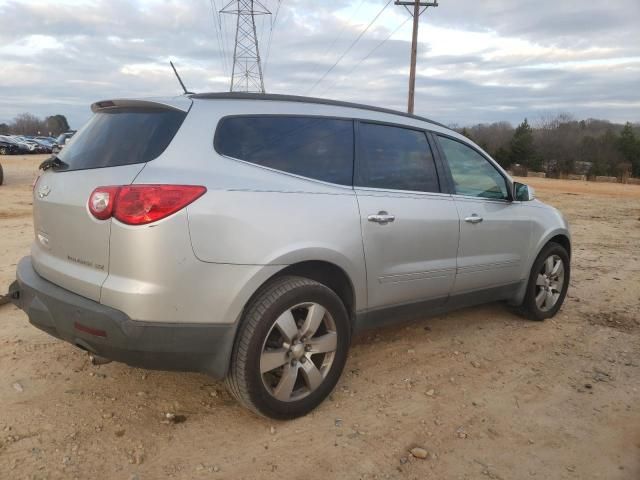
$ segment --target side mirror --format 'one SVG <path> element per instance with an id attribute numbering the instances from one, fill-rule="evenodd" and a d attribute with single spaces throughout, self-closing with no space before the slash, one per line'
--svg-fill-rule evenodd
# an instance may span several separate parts
<path id="1" fill-rule="evenodd" d="M 515 181 L 514 186 L 514 196 L 516 201 L 530 201 L 535 199 L 535 190 L 530 186 Z"/>

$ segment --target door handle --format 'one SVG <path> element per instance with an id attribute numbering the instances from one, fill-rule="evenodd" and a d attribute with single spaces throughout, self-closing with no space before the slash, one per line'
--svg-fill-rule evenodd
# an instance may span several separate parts
<path id="1" fill-rule="evenodd" d="M 389 213 L 385 211 L 381 211 L 377 214 L 368 216 L 368 221 L 377 223 L 383 225 L 388 224 L 386 223 L 394 222 L 396 216 L 388 214 Z"/>
<path id="2" fill-rule="evenodd" d="M 476 214 L 472 214 L 472 216 L 468 217 L 465 218 L 465 222 L 475 224 L 479 223 L 483 221 L 483 218 L 479 216 Z"/>

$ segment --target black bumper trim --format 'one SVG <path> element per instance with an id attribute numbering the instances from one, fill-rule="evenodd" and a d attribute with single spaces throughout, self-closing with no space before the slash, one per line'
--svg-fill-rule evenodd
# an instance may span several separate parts
<path id="1" fill-rule="evenodd" d="M 108 307 L 64 289 L 41 277 L 34 269 L 30 257 L 24 257 L 17 265 L 17 280 L 10 287 L 11 301 L 28 315 L 31 324 L 49 334 L 97 355 L 137 367 L 164 370 L 195 371 L 206 373 L 221 380 L 227 372 L 237 325 L 232 325 L 143 322 L 133 320 L 121 311 Z"/>

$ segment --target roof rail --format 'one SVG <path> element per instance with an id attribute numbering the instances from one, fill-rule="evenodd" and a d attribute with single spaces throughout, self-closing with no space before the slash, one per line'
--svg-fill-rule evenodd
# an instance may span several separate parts
<path id="1" fill-rule="evenodd" d="M 292 102 L 307 103 L 337 106 L 342 107 L 363 109 L 376 112 L 397 115 L 418 120 L 423 121 L 448 129 L 445 125 L 427 118 L 390 109 L 355 103 L 319 98 L 301 96 L 278 94 L 267 94 L 239 92 L 214 92 L 210 93 L 202 93 L 187 95 L 193 99 L 235 99 Z"/>

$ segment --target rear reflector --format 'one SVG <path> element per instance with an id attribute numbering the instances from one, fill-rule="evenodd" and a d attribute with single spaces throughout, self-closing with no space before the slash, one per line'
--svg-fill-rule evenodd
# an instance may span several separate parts
<path id="1" fill-rule="evenodd" d="M 109 187 L 100 187 L 94 190 L 91 195 L 89 201 L 89 209 L 93 216 L 98 219 L 103 220 L 110 218 L 112 215 L 116 198 L 120 187 L 111 186 Z"/>
<path id="2" fill-rule="evenodd" d="M 79 323 L 80 322 L 74 322 L 74 328 L 79 331 L 95 336 L 106 338 L 107 334 L 105 330 L 95 329 Z"/>
<path id="3" fill-rule="evenodd" d="M 96 188 L 91 194 L 88 205 L 91 214 L 97 219 L 104 220 L 112 217 L 127 225 L 141 225 L 151 223 L 164 218 L 182 209 L 194 201 L 206 192 L 206 188 L 202 186 L 174 185 L 129 185 L 127 186 L 109 186 Z"/>

